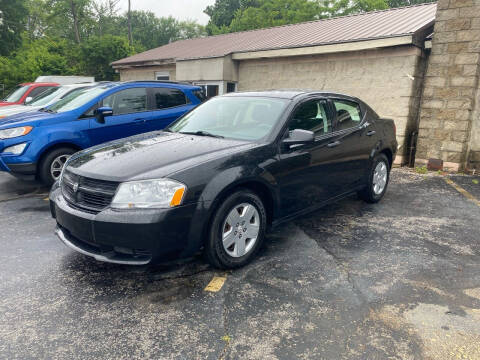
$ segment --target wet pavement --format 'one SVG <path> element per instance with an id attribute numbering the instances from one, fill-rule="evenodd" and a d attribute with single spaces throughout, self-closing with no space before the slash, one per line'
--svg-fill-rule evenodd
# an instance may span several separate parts
<path id="1" fill-rule="evenodd" d="M 55 223 L 50 217 L 44 189 L 0 175 L 0 358 L 17 359 L 363 359 L 480 359 L 480 207 L 436 174 L 421 175 L 404 169 L 395 169 L 387 195 L 380 204 L 370 205 L 352 197 L 282 226 L 271 233 L 261 254 L 251 265 L 239 270 L 223 273 L 210 268 L 201 257 L 182 262 L 148 267 L 129 267 L 100 263 L 71 251 L 60 243 L 53 234 Z M 480 200 L 479 177 L 453 176 L 452 180 Z M 204 290 L 214 276 L 227 277 L 223 286 L 217 293 Z"/>

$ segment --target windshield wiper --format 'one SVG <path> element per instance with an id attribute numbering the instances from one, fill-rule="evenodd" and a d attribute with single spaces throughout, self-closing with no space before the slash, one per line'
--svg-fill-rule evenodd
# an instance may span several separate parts
<path id="1" fill-rule="evenodd" d="M 195 132 L 179 132 L 182 134 L 191 135 L 204 136 L 218 138 L 224 138 L 224 136 L 212 134 L 212 133 L 205 131 L 197 131 Z"/>

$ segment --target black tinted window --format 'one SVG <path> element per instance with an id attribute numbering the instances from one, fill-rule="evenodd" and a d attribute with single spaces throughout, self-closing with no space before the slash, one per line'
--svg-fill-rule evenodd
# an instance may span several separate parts
<path id="1" fill-rule="evenodd" d="M 360 107 L 358 103 L 346 100 L 334 100 L 335 109 L 337 114 L 336 130 L 344 130 L 356 126 L 360 123 L 361 119 L 361 114 Z"/>
<path id="2" fill-rule="evenodd" d="M 199 101 L 203 102 L 208 99 L 207 98 L 204 91 L 202 90 L 194 90 L 193 92 L 194 96 L 196 96 L 198 100 L 201 100 Z"/>
<path id="3" fill-rule="evenodd" d="M 153 88 L 154 96 L 154 105 L 156 109 L 163 109 L 180 106 L 187 104 L 188 100 L 185 95 L 182 91 L 177 89 L 163 88 Z"/>
<path id="4" fill-rule="evenodd" d="M 312 100 L 304 103 L 296 109 L 292 120 L 289 127 L 289 130 L 299 129 L 312 131 L 317 135 L 321 135 L 332 131 L 332 122 L 327 112 L 327 103 L 323 100 Z"/>
<path id="5" fill-rule="evenodd" d="M 147 93 L 146 88 L 133 88 L 129 89 L 123 90 L 106 97 L 103 101 L 103 106 L 107 106 L 113 108 L 113 115 L 118 115 L 138 112 L 142 112 L 147 110 Z"/>

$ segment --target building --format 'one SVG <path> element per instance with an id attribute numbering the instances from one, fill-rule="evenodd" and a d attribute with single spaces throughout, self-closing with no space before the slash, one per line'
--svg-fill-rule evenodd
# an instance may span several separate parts
<path id="1" fill-rule="evenodd" d="M 428 66 L 431 51 L 435 63 L 444 59 L 437 56 L 437 30 L 432 43 L 432 36 L 437 9 L 436 3 L 400 8 L 264 29 L 179 41 L 114 62 L 112 66 L 120 73 L 121 80 L 168 80 L 187 81 L 203 86 L 209 97 L 232 91 L 256 90 L 280 88 L 300 88 L 337 91 L 356 96 L 370 104 L 381 116 L 395 119 L 400 147 L 397 163 L 408 163 L 411 153 L 410 145 L 419 130 L 420 108 L 423 103 L 422 119 L 434 114 L 427 106 L 438 105 L 438 99 L 422 100 L 423 89 L 433 96 L 440 94 L 437 90 L 431 90 L 430 86 L 440 85 L 440 80 L 428 80 L 432 75 L 432 66 Z M 440 157 L 448 167 L 457 168 L 462 165 L 462 158 L 451 156 L 451 152 L 431 151 L 437 145 L 423 141 L 434 132 L 420 127 L 419 156 L 422 164 L 430 157 Z M 479 0 L 456 0 L 466 2 Z"/>

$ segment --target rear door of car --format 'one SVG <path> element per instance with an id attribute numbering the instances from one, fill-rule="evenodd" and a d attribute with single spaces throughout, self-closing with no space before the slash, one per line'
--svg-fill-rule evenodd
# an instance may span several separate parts
<path id="1" fill-rule="evenodd" d="M 339 168 L 338 163 L 341 158 L 338 153 L 337 142 L 337 136 L 332 128 L 334 116 L 326 99 L 317 97 L 305 101 L 298 105 L 292 113 L 285 136 L 288 137 L 288 131 L 299 129 L 313 131 L 315 135 L 315 141 L 310 144 L 293 145 L 288 148 L 281 144 L 279 152 L 279 161 L 274 171 L 279 187 L 282 212 L 282 217 L 293 215 L 309 208 L 317 206 L 334 197 L 342 190 L 339 184 Z"/>
<path id="2" fill-rule="evenodd" d="M 376 138 L 375 133 L 374 124 L 368 123 L 365 112 L 359 103 L 351 99 L 347 98 L 336 97 L 330 99 L 332 109 L 335 115 L 334 130 L 338 143 L 337 161 L 338 167 L 337 171 L 339 182 L 345 192 L 362 185 L 365 181 L 365 177 L 369 164 L 370 154 L 375 145 Z"/>
<path id="3" fill-rule="evenodd" d="M 149 98 L 152 110 L 154 110 L 153 116 L 148 121 L 148 127 L 150 131 L 159 130 L 163 129 L 195 106 L 181 89 L 165 87 L 153 87 L 149 89 Z"/>

